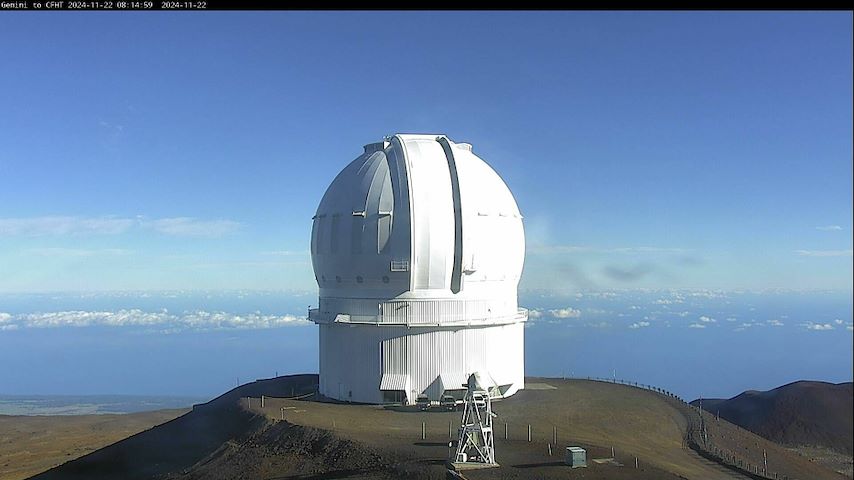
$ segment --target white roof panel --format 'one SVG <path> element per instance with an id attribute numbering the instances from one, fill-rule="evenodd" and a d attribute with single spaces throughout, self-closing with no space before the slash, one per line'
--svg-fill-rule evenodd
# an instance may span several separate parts
<path id="1" fill-rule="evenodd" d="M 380 390 L 391 391 L 408 391 L 409 387 L 409 377 L 407 374 L 385 373 L 382 377 L 380 386 Z"/>
<path id="2" fill-rule="evenodd" d="M 467 389 L 467 383 L 469 375 L 464 372 L 445 372 L 440 374 L 440 380 L 444 390 L 460 390 Z"/>

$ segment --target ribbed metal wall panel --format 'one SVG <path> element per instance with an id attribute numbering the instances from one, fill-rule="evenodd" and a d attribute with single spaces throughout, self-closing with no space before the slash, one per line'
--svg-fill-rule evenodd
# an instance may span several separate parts
<path id="1" fill-rule="evenodd" d="M 478 371 L 486 372 L 500 385 L 512 384 L 517 388 L 523 387 L 524 377 L 523 365 L 524 346 L 522 323 L 478 328 L 417 330 L 421 332 L 382 340 L 382 373 L 407 374 L 410 379 L 410 391 L 406 393 L 411 402 L 421 393 L 427 394 L 431 399 L 438 400 L 443 392 L 443 387 L 439 377 L 444 373 L 450 374 L 462 372 L 469 374 Z"/>

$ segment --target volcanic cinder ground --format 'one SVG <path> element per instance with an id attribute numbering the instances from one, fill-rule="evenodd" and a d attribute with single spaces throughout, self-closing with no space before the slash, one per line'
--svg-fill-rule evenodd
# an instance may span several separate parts
<path id="1" fill-rule="evenodd" d="M 0 415 L 0 480 L 18 480 L 23 479 L 84 455 L 185 414 L 190 409 L 175 409 L 125 414 L 73 415 L 49 416 L 16 416 Z"/>
<path id="2" fill-rule="evenodd" d="M 158 478 L 178 479 L 397 478 L 446 478 L 449 440 L 454 440 L 461 412 L 422 411 L 400 406 L 354 405 L 320 401 L 313 394 L 318 379 L 314 374 L 255 381 L 237 388 L 176 419 L 39 475 L 39 479 Z M 676 398 L 633 386 L 585 380 L 527 378 L 527 389 L 508 399 L 495 402 L 496 455 L 500 468 L 463 472 L 466 478 L 532 479 L 537 478 L 730 479 L 751 477 L 702 456 L 688 446 L 685 435 L 699 424 L 699 412 Z M 844 479 L 839 474 L 789 450 L 708 414 L 704 416 L 710 446 L 733 453 L 754 469 L 763 462 L 763 451 L 767 453 L 769 473 L 792 479 Z M 589 468 L 571 469 L 563 464 L 564 448 L 574 444 L 587 448 Z M 531 442 L 527 437 L 528 424 L 531 428 Z"/>

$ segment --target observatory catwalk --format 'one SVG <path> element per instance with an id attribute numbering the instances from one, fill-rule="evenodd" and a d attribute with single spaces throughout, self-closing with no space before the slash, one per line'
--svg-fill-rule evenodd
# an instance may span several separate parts
<path id="1" fill-rule="evenodd" d="M 412 404 L 422 394 L 435 401 L 449 395 L 461 400 L 465 396 L 469 375 L 477 373 L 493 396 L 509 396 L 524 387 L 524 326 L 528 311 L 518 308 L 517 289 L 524 262 L 524 233 L 520 211 L 508 187 L 495 171 L 473 152 L 470 144 L 453 142 L 443 135 L 398 135 L 364 146 L 364 152 L 342 170 L 327 189 L 314 216 L 311 243 L 312 262 L 319 289 L 319 306 L 309 311 L 309 318 L 319 325 L 320 394 L 343 401 L 371 403 L 398 402 Z"/>

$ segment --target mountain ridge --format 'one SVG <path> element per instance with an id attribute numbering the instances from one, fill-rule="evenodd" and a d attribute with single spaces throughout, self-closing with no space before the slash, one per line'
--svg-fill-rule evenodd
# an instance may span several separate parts
<path id="1" fill-rule="evenodd" d="M 692 404 L 770 440 L 787 446 L 821 446 L 849 455 L 854 453 L 854 382 L 835 383 L 811 380 L 798 380 L 767 391 L 748 390 L 728 399 L 696 399 Z"/>

